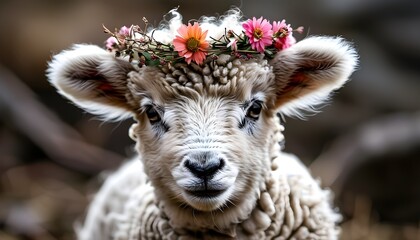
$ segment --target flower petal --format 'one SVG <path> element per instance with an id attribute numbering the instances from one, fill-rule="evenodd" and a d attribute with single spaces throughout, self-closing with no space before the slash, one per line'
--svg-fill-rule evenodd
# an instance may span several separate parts
<path id="1" fill-rule="evenodd" d="M 188 33 L 188 31 L 187 26 L 182 24 L 180 28 L 179 28 L 177 32 L 181 35 L 182 39 L 183 38 L 187 37 Z"/>
<path id="2" fill-rule="evenodd" d="M 193 54 L 194 53 L 190 51 L 186 51 L 184 54 L 184 57 L 187 58 L 191 58 Z"/>

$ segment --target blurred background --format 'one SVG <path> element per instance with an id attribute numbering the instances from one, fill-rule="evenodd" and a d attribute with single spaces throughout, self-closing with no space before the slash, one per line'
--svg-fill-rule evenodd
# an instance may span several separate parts
<path id="1" fill-rule="evenodd" d="M 262 16 L 270 20 L 286 19 L 293 27 L 304 26 L 306 34 L 341 36 L 354 43 L 360 55 L 360 66 L 350 82 L 334 96 L 333 101 L 322 109 L 322 113 L 308 117 L 307 121 L 286 118 L 286 151 L 297 154 L 324 185 L 335 191 L 335 203 L 344 215 L 342 239 L 420 239 L 420 0 L 316 0 L 270 1 L 226 0 L 222 1 L 128 0 L 111 1 L 107 0 L 0 0 L 0 239 L 73 239 L 75 222 L 82 220 L 86 206 L 103 179 L 104 172 L 114 169 L 123 161 L 134 154 L 133 143 L 127 135 L 131 120 L 115 123 L 102 123 L 93 116 L 83 112 L 58 95 L 46 80 L 45 72 L 50 56 L 76 43 L 90 43 L 102 46 L 108 36 L 102 32 L 102 23 L 111 29 L 142 23 L 143 16 L 156 26 L 169 10 L 179 5 L 185 20 L 198 18 L 203 15 L 221 15 L 233 5 L 241 7 L 245 17 Z"/>

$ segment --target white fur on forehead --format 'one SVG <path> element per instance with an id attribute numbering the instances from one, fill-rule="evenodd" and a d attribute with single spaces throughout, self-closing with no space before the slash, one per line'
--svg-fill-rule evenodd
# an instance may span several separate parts
<path id="1" fill-rule="evenodd" d="M 233 8 L 224 15 L 218 18 L 214 17 L 208 17 L 202 16 L 198 21 L 203 31 L 208 31 L 206 40 L 211 40 L 211 38 L 218 39 L 224 35 L 225 35 L 228 30 L 232 31 L 239 35 L 241 34 L 243 29 L 242 25 L 243 21 L 241 21 L 242 17 L 242 14 L 240 10 L 236 8 Z M 171 19 L 163 22 L 157 29 L 153 29 L 149 31 L 149 35 L 153 34 L 154 39 L 160 42 L 167 44 L 172 43 L 173 39 L 178 35 L 178 30 L 183 23 L 182 20 L 182 15 L 176 10 L 178 9 L 174 9 L 167 14 L 172 15 Z"/>
<path id="2" fill-rule="evenodd" d="M 144 68 L 139 72 L 133 72 L 129 74 L 131 85 L 131 89 L 136 96 L 142 96 L 141 92 L 147 92 L 147 94 L 155 103 L 163 105 L 171 99 L 181 99 L 185 97 L 197 100 L 203 96 L 208 97 L 225 97 L 234 98 L 240 101 L 250 100 L 257 93 L 264 93 L 264 100 L 273 100 L 276 91 L 273 89 L 274 81 L 274 76 L 272 72 L 272 68 L 265 59 L 256 59 L 245 61 L 234 58 L 228 55 L 222 55 L 216 60 L 206 61 L 203 65 L 199 66 L 195 64 L 188 65 L 183 63 L 160 68 Z"/>

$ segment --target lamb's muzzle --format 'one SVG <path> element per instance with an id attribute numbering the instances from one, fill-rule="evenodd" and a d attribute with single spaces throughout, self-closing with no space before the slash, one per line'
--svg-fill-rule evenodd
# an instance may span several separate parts
<path id="1" fill-rule="evenodd" d="M 224 204 L 229 199 L 231 191 L 233 191 L 233 185 L 236 179 L 237 171 L 227 166 L 228 164 L 226 158 L 221 154 L 214 151 L 202 150 L 198 150 L 191 153 L 184 157 L 179 166 L 175 167 L 172 171 L 172 175 L 176 183 L 182 190 L 182 195 L 187 203 L 198 210 L 204 211 L 208 211 L 216 209 Z"/>
<path id="2" fill-rule="evenodd" d="M 213 152 L 204 151 L 206 152 L 201 152 L 192 154 L 184 159 L 182 163 L 194 176 L 202 180 L 207 185 L 208 180 L 211 180 L 218 171 L 222 170 L 225 165 L 225 161 L 224 158 L 217 156 L 213 156 Z"/>

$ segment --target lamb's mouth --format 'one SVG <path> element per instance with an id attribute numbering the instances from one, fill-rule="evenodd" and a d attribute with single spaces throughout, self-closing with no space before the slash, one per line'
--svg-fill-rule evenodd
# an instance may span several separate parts
<path id="1" fill-rule="evenodd" d="M 195 196 L 193 197 L 204 198 L 215 198 L 221 195 L 225 192 L 225 189 L 221 190 L 196 190 L 192 191 L 190 190 L 186 190 L 186 192 L 190 195 Z"/>
<path id="2" fill-rule="evenodd" d="M 225 204 L 231 196 L 233 190 L 233 186 L 225 186 L 208 184 L 207 186 L 197 185 L 185 187 L 183 189 L 183 200 L 189 205 L 197 210 L 204 211 L 211 211 L 217 209 Z"/>

